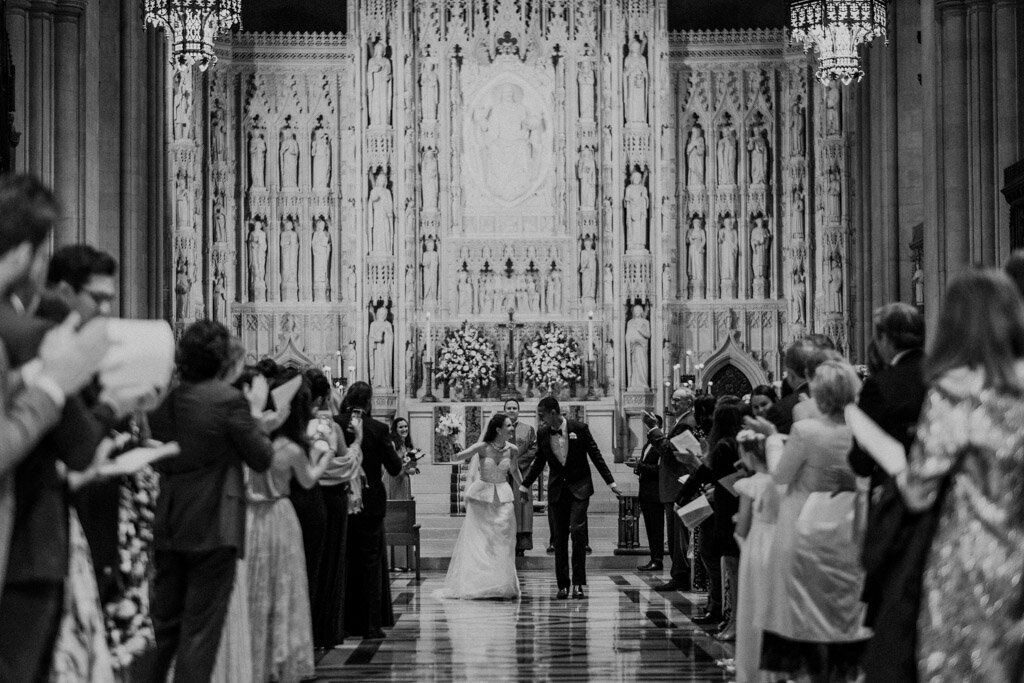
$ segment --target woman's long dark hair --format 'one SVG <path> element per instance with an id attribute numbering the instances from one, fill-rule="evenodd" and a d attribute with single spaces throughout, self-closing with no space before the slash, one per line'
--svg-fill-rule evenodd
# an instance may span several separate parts
<path id="1" fill-rule="evenodd" d="M 489 421 L 482 440 L 487 443 L 493 443 L 497 436 L 498 430 L 503 427 L 505 421 L 511 419 L 506 413 L 498 412 Z"/>
<path id="2" fill-rule="evenodd" d="M 290 413 L 284 423 L 273 433 L 273 437 L 283 436 L 297 444 L 308 453 L 308 440 L 306 434 L 307 425 L 313 416 L 311 393 L 308 380 L 303 377 L 301 386 L 292 399 Z M 280 372 L 272 388 L 282 385 L 300 373 L 294 369 L 286 369 Z"/>
<path id="3" fill-rule="evenodd" d="M 399 435 L 397 430 L 399 423 L 404 422 L 408 425 L 408 420 L 403 417 L 397 417 L 392 420 L 391 427 L 391 436 L 394 446 L 397 450 L 404 447 L 409 450 L 413 450 L 414 448 L 411 438 L 411 429 L 404 439 Z"/>
<path id="4" fill-rule="evenodd" d="M 709 450 L 713 450 L 718 443 L 726 439 L 734 439 L 742 427 L 746 406 L 737 402 L 726 402 L 718 404 L 714 412 L 713 420 L 708 442 Z"/>
<path id="5" fill-rule="evenodd" d="M 342 401 L 341 408 L 341 412 L 349 412 L 355 408 L 363 410 L 365 416 L 369 416 L 371 412 L 372 402 L 372 388 L 367 382 L 361 381 L 357 381 L 352 384 L 347 391 Z"/>

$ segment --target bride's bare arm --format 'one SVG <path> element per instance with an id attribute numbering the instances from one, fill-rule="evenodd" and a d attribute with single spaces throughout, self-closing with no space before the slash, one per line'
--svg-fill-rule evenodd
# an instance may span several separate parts
<path id="1" fill-rule="evenodd" d="M 479 442 L 452 456 L 451 462 L 459 462 L 464 461 L 481 452 L 486 444 L 483 442 Z"/>

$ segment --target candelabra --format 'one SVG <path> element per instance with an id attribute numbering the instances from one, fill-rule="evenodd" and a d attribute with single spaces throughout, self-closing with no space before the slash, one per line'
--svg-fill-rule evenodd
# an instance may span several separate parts
<path id="1" fill-rule="evenodd" d="M 587 385 L 587 392 L 583 399 L 585 401 L 595 401 L 599 398 L 594 389 L 595 383 L 595 362 L 592 358 L 586 361 L 587 375 L 586 379 Z"/>
<path id="2" fill-rule="evenodd" d="M 433 368 L 432 370 L 433 362 L 434 361 L 429 360 L 425 361 L 424 360 L 426 384 L 426 391 L 420 402 L 429 403 L 433 403 L 438 402 L 438 398 L 433 393 Z"/>

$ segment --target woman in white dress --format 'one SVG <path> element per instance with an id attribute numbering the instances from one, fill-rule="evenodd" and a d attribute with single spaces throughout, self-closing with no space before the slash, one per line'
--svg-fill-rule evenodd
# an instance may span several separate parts
<path id="1" fill-rule="evenodd" d="M 438 597 L 468 599 L 515 599 L 521 595 L 515 563 L 516 528 L 512 490 L 508 482 L 509 469 L 517 451 L 511 441 L 514 437 L 513 421 L 503 413 L 498 413 L 489 421 L 483 440 L 452 457 L 455 462 L 477 457 L 479 461 L 479 477 L 468 484 L 466 490 L 466 516 L 456 543 L 443 588 L 438 591 Z"/>

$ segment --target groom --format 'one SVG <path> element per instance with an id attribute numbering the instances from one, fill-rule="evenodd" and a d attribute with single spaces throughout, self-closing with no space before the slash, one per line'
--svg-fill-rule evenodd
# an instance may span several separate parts
<path id="1" fill-rule="evenodd" d="M 570 585 L 568 541 L 572 536 L 572 571 L 573 599 L 585 598 L 583 587 L 586 583 L 587 511 L 589 500 L 594 492 L 590 468 L 587 462 L 588 455 L 616 496 L 622 496 L 586 424 L 568 420 L 562 416 L 557 400 L 551 396 L 541 399 L 538 405 L 538 421 L 540 428 L 537 438 L 537 454 L 531 467 L 520 486 L 520 491 L 528 491 L 539 476 L 546 463 L 550 468 L 548 491 L 548 510 L 553 526 L 553 542 L 555 547 L 556 575 L 558 587 L 557 599 L 568 599 Z"/>

